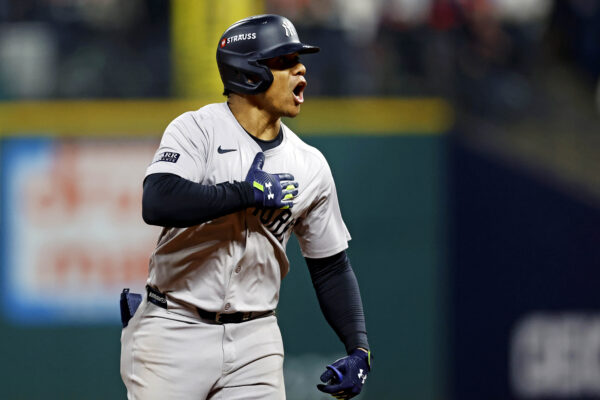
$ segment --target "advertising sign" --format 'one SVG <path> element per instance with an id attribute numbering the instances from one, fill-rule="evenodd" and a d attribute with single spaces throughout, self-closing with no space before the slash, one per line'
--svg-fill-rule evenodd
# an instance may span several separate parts
<path id="1" fill-rule="evenodd" d="M 11 139 L 3 142 L 1 150 L 2 170 L 2 187 L 1 252 L 3 312 L 8 319 L 18 323 L 34 324 L 55 323 L 90 323 L 119 320 L 118 300 L 121 289 L 126 286 L 139 291 L 144 287 L 149 257 L 159 233 L 159 228 L 147 226 L 141 218 L 142 183 L 146 167 L 151 160 L 156 147 L 155 143 L 145 142 L 93 140 L 63 141 L 45 139 Z"/>

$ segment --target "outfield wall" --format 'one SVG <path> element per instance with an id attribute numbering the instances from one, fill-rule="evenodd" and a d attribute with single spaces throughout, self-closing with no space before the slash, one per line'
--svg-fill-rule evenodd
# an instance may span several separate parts
<path id="1" fill-rule="evenodd" d="M 0 369 L 7 398 L 82 399 L 124 398 L 124 389 L 119 376 L 119 345 L 118 297 L 122 286 L 140 290 L 144 284 L 148 257 L 158 234 L 157 228 L 145 225 L 140 216 L 141 181 L 164 127 L 174 117 L 207 101 L 167 101 L 0 103 L 0 154 L 2 199 L 0 227 L 0 282 L 2 289 L 0 345 L 5 362 Z M 440 399 L 445 395 L 445 288 L 443 284 L 446 259 L 446 133 L 453 118 L 446 104 L 436 99 L 363 99 L 315 99 L 306 103 L 299 118 L 286 122 L 327 157 L 336 180 L 343 216 L 353 237 L 349 253 L 362 290 L 376 373 L 371 374 L 363 399 Z M 292 272 L 283 280 L 279 316 L 286 352 L 285 372 L 289 400 L 320 398 L 314 386 L 324 365 L 343 355 L 343 347 L 322 317 L 298 245 L 293 239 L 288 246 Z"/>

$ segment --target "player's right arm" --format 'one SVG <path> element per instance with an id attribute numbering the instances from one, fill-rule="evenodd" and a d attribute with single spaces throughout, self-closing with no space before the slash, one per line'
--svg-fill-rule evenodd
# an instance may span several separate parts
<path id="1" fill-rule="evenodd" d="M 251 186 L 245 182 L 221 183 L 214 185 L 205 185 L 193 182 L 171 173 L 156 173 L 147 176 L 144 181 L 142 203 L 142 216 L 145 222 L 152 225 L 175 227 L 190 227 L 246 208 L 254 205 L 254 195 Z"/>
<path id="2" fill-rule="evenodd" d="M 154 225 L 173 227 L 190 227 L 253 206 L 269 208 L 288 208 L 292 206 L 292 199 L 297 193 L 297 185 L 290 174 L 270 174 L 263 171 L 264 153 L 257 153 L 244 181 L 225 182 L 214 185 L 201 184 L 208 161 L 210 148 L 208 136 L 198 126 L 191 113 L 186 113 L 171 123 L 166 130 L 152 164 L 148 167 L 143 186 L 142 215 L 145 222 Z"/>

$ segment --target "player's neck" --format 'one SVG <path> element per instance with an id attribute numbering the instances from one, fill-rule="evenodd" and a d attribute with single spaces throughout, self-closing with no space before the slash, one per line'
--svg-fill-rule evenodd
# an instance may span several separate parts
<path id="1" fill-rule="evenodd" d="M 275 139 L 279 132 L 280 128 L 280 117 L 272 114 L 266 110 L 259 107 L 252 103 L 242 96 L 232 95 L 228 99 L 227 103 L 233 115 L 244 129 L 249 133 L 259 139 L 268 141 Z"/>

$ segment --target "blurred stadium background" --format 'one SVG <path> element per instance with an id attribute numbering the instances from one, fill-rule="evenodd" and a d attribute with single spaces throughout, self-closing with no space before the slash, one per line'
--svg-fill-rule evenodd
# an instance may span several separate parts
<path id="1" fill-rule="evenodd" d="M 291 18 L 304 41 L 322 46 L 320 55 L 304 57 L 308 70 L 307 102 L 298 118 L 286 122 L 328 157 L 337 183 L 343 214 L 353 236 L 349 252 L 362 289 L 375 365 L 361 399 L 462 400 L 553 399 L 600 399 L 600 85 L 600 2 L 595 0 L 49 0 L 0 0 L 0 355 L 0 399 L 105 399 L 126 397 L 119 375 L 120 332 L 118 299 L 121 288 L 143 289 L 148 257 L 159 232 L 140 220 L 141 178 L 167 123 L 181 113 L 224 98 L 214 59 L 219 35 L 229 24 L 248 15 L 272 11 Z M 322 318 L 297 243 L 288 245 L 293 268 L 283 283 L 279 314 L 286 350 L 286 383 L 289 400 L 326 399 L 313 388 L 324 365 L 342 355 L 343 348 Z"/>

